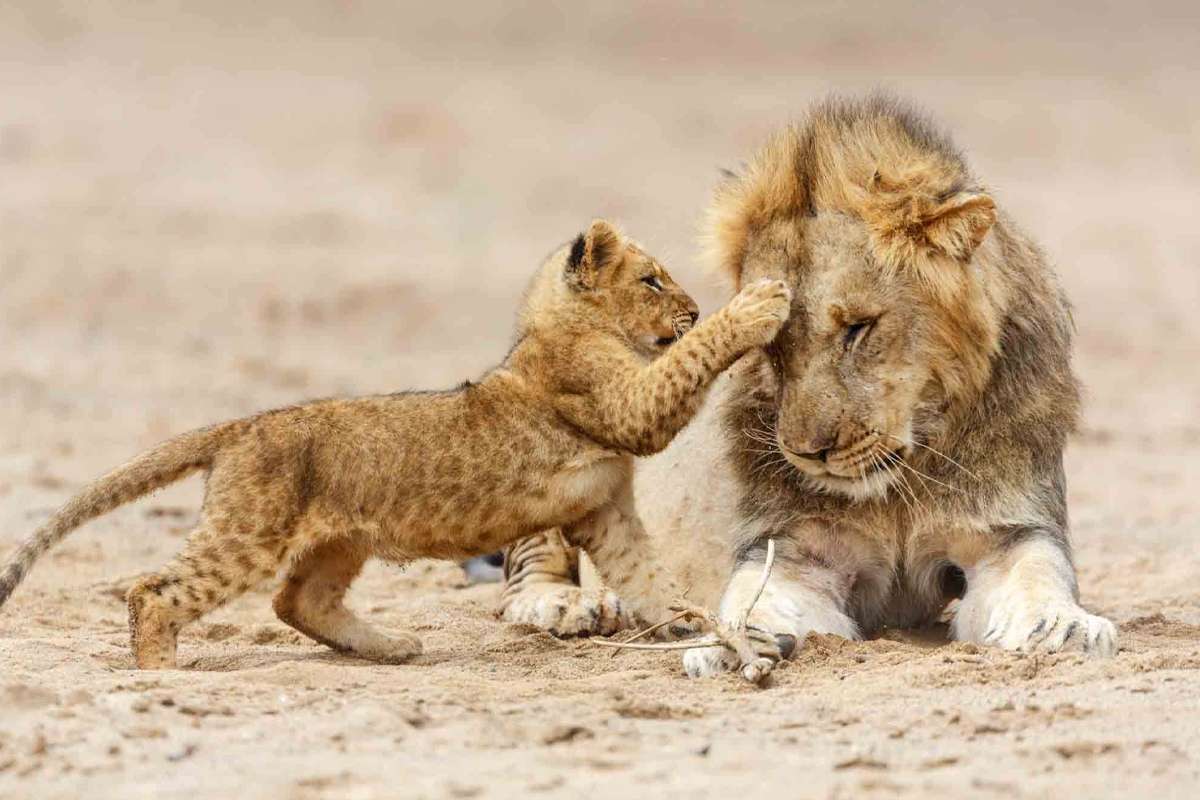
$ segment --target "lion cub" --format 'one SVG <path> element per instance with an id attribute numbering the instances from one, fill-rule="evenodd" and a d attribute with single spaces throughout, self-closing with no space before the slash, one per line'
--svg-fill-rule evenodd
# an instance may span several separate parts
<path id="1" fill-rule="evenodd" d="M 37 557 L 82 523 L 199 469 L 209 474 L 201 519 L 180 555 L 161 571 L 139 579 L 127 593 L 132 647 L 139 668 L 174 668 L 177 636 L 183 626 L 284 568 L 287 577 L 273 600 L 278 618 L 320 643 L 376 660 L 399 661 L 421 652 L 421 642 L 412 633 L 383 634 L 353 615 L 342 603 L 348 587 L 370 556 L 401 562 L 423 557 L 458 558 L 490 552 L 543 529 L 560 527 L 570 542 L 587 550 L 605 579 L 646 619 L 662 619 L 677 589 L 659 567 L 632 503 L 633 456 L 660 451 L 693 416 L 710 382 L 744 351 L 770 342 L 789 313 L 790 293 L 781 280 L 752 284 L 718 313 L 693 328 L 698 308 L 659 264 L 605 221 L 598 222 L 547 260 L 532 282 L 521 310 L 516 344 L 500 366 L 454 390 L 317 401 L 193 431 L 166 442 L 94 482 L 61 509 L 21 547 L 0 577 L 0 604 L 6 600 Z"/>

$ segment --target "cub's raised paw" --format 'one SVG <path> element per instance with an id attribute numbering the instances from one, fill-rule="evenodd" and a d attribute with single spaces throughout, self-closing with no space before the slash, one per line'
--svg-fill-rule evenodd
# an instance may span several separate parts
<path id="1" fill-rule="evenodd" d="M 1093 657 L 1105 658 L 1114 656 L 1117 651 L 1117 630 L 1113 623 L 1105 618 L 1090 614 L 1076 604 L 1034 607 L 1020 599 L 1015 599 L 997 607 L 990 616 L 988 629 L 983 638 L 983 643 L 1001 647 L 1005 649 L 1031 653 L 1080 652 Z"/>
<path id="2" fill-rule="evenodd" d="M 504 621 L 532 625 L 559 637 L 578 636 L 609 636 L 631 625 L 632 620 L 617 596 L 612 591 L 584 590 L 576 586 L 556 584 L 528 585 L 506 600 L 501 616 Z"/>
<path id="3" fill-rule="evenodd" d="M 744 337 L 750 346 L 767 345 L 777 334 L 790 313 L 792 293 L 787 284 L 782 280 L 762 279 L 746 285 L 730 302 L 727 309 L 739 336 Z"/>
<path id="4" fill-rule="evenodd" d="M 708 677 L 735 670 L 742 666 L 736 653 L 725 647 L 715 646 L 684 651 L 683 662 L 686 674 L 691 678 Z M 774 634 L 750 627 L 748 634 L 758 656 L 776 662 L 789 658 L 796 649 L 796 637 L 786 634 Z"/>

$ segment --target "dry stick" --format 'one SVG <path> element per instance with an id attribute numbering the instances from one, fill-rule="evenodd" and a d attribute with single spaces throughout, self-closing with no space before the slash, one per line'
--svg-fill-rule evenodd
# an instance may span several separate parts
<path id="1" fill-rule="evenodd" d="M 614 642 L 606 640 L 594 638 L 587 640 L 593 644 L 614 648 L 637 650 L 658 651 L 688 650 L 702 647 L 719 646 L 726 644 L 717 634 L 706 634 L 706 635 L 684 641 L 661 643 Z"/>
<path id="2" fill-rule="evenodd" d="M 690 612 L 686 611 L 681 611 L 680 613 L 664 621 L 643 630 L 630 637 L 619 644 L 623 646 L 629 645 L 637 640 L 645 637 L 666 626 L 674 623 L 690 616 Z M 613 650 L 611 657 L 614 658 L 619 655 L 623 647 L 618 647 Z"/>
<path id="3" fill-rule="evenodd" d="M 771 575 L 775 556 L 775 543 L 773 538 L 768 538 L 767 551 L 763 570 L 759 584 L 753 597 L 738 620 L 737 627 L 743 629 L 747 628 L 749 616 L 759 600 Z"/>
<path id="4" fill-rule="evenodd" d="M 766 559 L 760 583 L 751 601 L 740 615 L 734 625 L 729 625 L 707 609 L 681 599 L 671 606 L 670 610 L 680 612 L 676 617 L 646 629 L 625 642 L 614 642 L 598 639 L 590 639 L 595 644 L 619 649 L 654 650 L 683 650 L 722 645 L 734 651 L 740 659 L 742 677 L 752 683 L 759 683 L 771 672 L 773 665 L 771 659 L 759 656 L 747 636 L 747 626 L 749 615 L 759 600 L 772 571 L 775 555 L 775 541 L 768 538 Z M 693 617 L 706 620 L 713 629 L 712 634 L 685 641 L 671 643 L 635 644 L 635 640 L 679 619 Z"/>
<path id="5" fill-rule="evenodd" d="M 689 616 L 688 612 L 681 612 L 674 617 L 645 629 L 624 640 L 622 644 L 628 644 L 642 638 L 647 636 L 663 627 L 685 618 Z M 616 647 L 609 658 L 615 658 L 621 653 L 622 647 Z M 682 598 L 686 598 L 690 592 L 692 587 L 689 585 L 682 593 Z"/>

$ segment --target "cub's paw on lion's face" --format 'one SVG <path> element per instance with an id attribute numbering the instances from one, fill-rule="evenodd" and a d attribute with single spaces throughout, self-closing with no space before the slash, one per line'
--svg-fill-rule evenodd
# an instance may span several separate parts
<path id="1" fill-rule="evenodd" d="M 763 279 L 746 285 L 730 302 L 726 308 L 738 336 L 745 337 L 752 346 L 761 346 L 771 342 L 789 316 L 792 298 L 792 291 L 783 280 Z"/>
<path id="2" fill-rule="evenodd" d="M 686 674 L 691 678 L 708 677 L 735 670 L 741 666 L 737 654 L 725 647 L 718 646 L 686 650 L 683 657 L 683 663 Z M 755 628 L 749 628 L 748 635 L 757 655 L 775 662 L 789 658 L 795 650 L 797 641 L 795 637 L 787 634 L 774 634 Z"/>

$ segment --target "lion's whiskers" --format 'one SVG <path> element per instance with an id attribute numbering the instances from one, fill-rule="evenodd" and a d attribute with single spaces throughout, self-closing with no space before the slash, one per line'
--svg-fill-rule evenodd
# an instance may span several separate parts
<path id="1" fill-rule="evenodd" d="M 878 454 L 873 450 L 869 455 L 871 463 L 873 469 L 881 471 L 888 475 L 892 474 Z M 909 510 L 911 515 L 912 511 L 912 507 L 905 495 L 898 488 L 897 495 Z"/>
<path id="2" fill-rule="evenodd" d="M 747 428 L 742 428 L 742 434 L 753 441 L 773 446 L 775 445 L 775 432 L 769 429 Z"/>
<path id="3" fill-rule="evenodd" d="M 961 493 L 965 495 L 965 491 L 959 487 L 953 486 L 945 483 L 922 472 L 909 464 L 902 458 L 897 457 L 897 464 L 913 473 L 923 485 L 926 479 L 949 490 Z M 925 488 L 928 493 L 933 494 L 926 484 Z"/>
<path id="4" fill-rule="evenodd" d="M 896 484 L 899 496 L 903 499 L 906 491 L 912 502 L 909 506 L 911 518 L 916 522 L 918 514 L 924 519 L 929 519 L 928 511 L 920 500 L 907 476 L 902 472 L 895 469 L 896 465 L 904 465 L 903 460 L 893 451 L 883 448 L 879 454 L 880 462 L 888 473 L 896 478 Z M 923 486 L 927 493 L 929 488 Z"/>
<path id="5" fill-rule="evenodd" d="M 983 479 L 957 461 L 933 447 L 919 441 L 914 437 L 911 442 L 906 441 L 892 434 L 882 434 L 904 445 L 912 445 L 923 449 L 941 458 L 951 465 L 978 481 L 983 482 Z"/>

